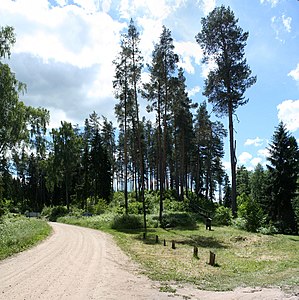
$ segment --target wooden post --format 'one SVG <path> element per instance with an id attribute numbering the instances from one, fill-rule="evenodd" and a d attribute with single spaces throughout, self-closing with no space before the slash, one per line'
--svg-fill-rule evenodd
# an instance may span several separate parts
<path id="1" fill-rule="evenodd" d="M 155 242 L 158 243 L 159 243 L 159 238 L 157 234 L 156 237 Z"/>
<path id="2" fill-rule="evenodd" d="M 212 219 L 208 217 L 206 219 L 206 231 L 208 228 L 211 232 L 211 223 Z"/>
<path id="3" fill-rule="evenodd" d="M 195 258 L 198 258 L 198 247 L 194 246 L 194 249 L 193 254 Z"/>
<path id="4" fill-rule="evenodd" d="M 172 249 L 176 249 L 175 242 L 176 241 L 172 240 Z"/>
<path id="5" fill-rule="evenodd" d="M 210 251 L 210 257 L 209 264 L 212 266 L 216 265 L 215 264 L 215 255 L 216 257 L 215 253 L 214 253 Z"/>
<path id="6" fill-rule="evenodd" d="M 143 236 L 144 241 L 146 238 L 146 233 L 144 231 Z"/>
<path id="7" fill-rule="evenodd" d="M 164 246 L 166 246 L 166 240 L 164 238 Z"/>

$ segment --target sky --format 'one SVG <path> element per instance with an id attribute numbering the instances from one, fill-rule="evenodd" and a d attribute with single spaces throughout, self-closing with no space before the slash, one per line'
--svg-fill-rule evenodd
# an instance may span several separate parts
<path id="1" fill-rule="evenodd" d="M 62 120 L 83 126 L 85 120 L 94 110 L 99 115 L 103 115 L 113 122 L 116 128 L 114 107 L 117 102 L 113 94 L 112 82 L 115 71 L 112 62 L 118 54 L 121 35 L 127 28 L 129 22 L 132 17 L 141 37 L 140 47 L 145 63 L 150 63 L 154 44 L 158 43 L 163 24 L 171 30 L 176 52 L 180 59 L 179 66 L 184 68 L 189 97 L 195 102 L 199 103 L 206 100 L 202 93 L 209 67 L 202 63 L 203 53 L 194 36 L 201 30 L 201 19 L 216 7 L 221 5 L 230 6 L 244 31 L 249 32 L 245 55 L 253 75 L 257 75 L 257 83 L 246 91 L 245 97 L 250 100 L 246 105 L 238 108 L 234 120 L 238 165 L 245 165 L 250 171 L 259 163 L 266 165 L 267 148 L 275 130 L 280 121 L 284 122 L 289 130 L 299 141 L 299 1 L 294 0 L 103 0 L 1 0 L 0 9 L 0 26 L 14 26 L 17 40 L 8 63 L 18 79 L 27 84 L 27 94 L 20 95 L 20 99 L 30 106 L 47 108 L 51 115 L 50 128 L 59 127 Z M 229 146 L 227 137 L 225 145 L 224 167 L 229 168 Z M 140 98 L 141 111 L 149 119 L 145 111 L 146 101 Z M 228 129 L 228 118 L 219 119 Z M 143 80 L 147 81 L 148 75 L 145 69 L 142 75 Z"/>

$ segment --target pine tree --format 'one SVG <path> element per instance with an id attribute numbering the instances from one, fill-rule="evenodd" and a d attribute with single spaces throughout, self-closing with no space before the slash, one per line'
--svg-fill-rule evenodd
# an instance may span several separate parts
<path id="1" fill-rule="evenodd" d="M 148 67 L 150 74 L 150 82 L 144 85 L 143 96 L 151 103 L 148 107 L 150 111 L 156 110 L 157 139 L 158 153 L 157 159 L 159 163 L 158 169 L 159 171 L 159 180 L 160 202 L 159 217 L 162 221 L 164 191 L 166 186 L 167 156 L 167 145 L 169 135 L 168 131 L 169 113 L 172 104 L 171 93 L 171 83 L 177 67 L 178 57 L 174 52 L 173 40 L 171 36 L 171 31 L 164 26 L 161 33 L 159 43 L 156 44 L 152 55 L 152 63 Z"/>
<path id="2" fill-rule="evenodd" d="M 193 115 L 190 110 L 196 108 L 197 104 L 192 104 L 192 103 L 187 94 L 184 74 L 182 69 L 180 68 L 178 72 L 178 77 L 173 78 L 172 99 L 173 99 L 171 108 L 172 112 L 171 121 L 172 133 L 173 137 L 170 139 L 174 141 L 173 146 L 173 162 L 174 166 L 172 168 L 174 172 L 175 180 L 175 185 L 178 199 L 184 200 L 184 188 L 188 196 L 188 174 L 190 171 L 190 161 L 194 145 Z M 171 170 L 171 164 L 169 164 L 170 168 Z"/>
<path id="3" fill-rule="evenodd" d="M 202 19 L 202 31 L 196 36 L 196 40 L 200 45 L 204 52 L 204 62 L 208 62 L 212 60 L 216 63 L 216 67 L 211 70 L 205 82 L 204 93 L 210 103 L 214 104 L 214 111 L 220 116 L 228 116 L 229 121 L 230 150 L 232 185 L 232 212 L 235 217 L 237 211 L 236 200 L 236 163 L 233 117 L 238 107 L 246 104 L 249 100 L 244 97 L 245 90 L 256 82 L 256 77 L 251 76 L 251 71 L 244 57 L 244 50 L 248 36 L 248 32 L 244 32 L 237 24 L 238 22 L 230 8 L 226 8 L 223 6 L 215 8 L 208 16 Z"/>
<path id="4" fill-rule="evenodd" d="M 226 135 L 226 131 L 220 122 L 212 122 L 209 115 L 206 102 L 203 102 L 199 107 L 195 120 L 195 133 L 196 155 L 197 156 L 196 163 L 195 185 L 197 194 L 205 191 L 205 198 L 212 200 L 213 198 L 217 183 L 222 180 L 218 177 L 223 173 L 221 161 L 224 155 L 223 145 L 223 139 Z"/>

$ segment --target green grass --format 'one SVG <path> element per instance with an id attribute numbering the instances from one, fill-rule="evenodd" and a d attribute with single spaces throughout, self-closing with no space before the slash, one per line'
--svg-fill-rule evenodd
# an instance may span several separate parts
<path id="1" fill-rule="evenodd" d="M 143 230 L 125 231 L 118 231 L 109 229 L 109 223 L 103 221 L 107 217 L 103 215 L 96 217 L 77 219 L 68 218 L 68 223 L 105 230 L 112 234 L 120 247 L 135 260 L 140 263 L 146 275 L 155 280 L 166 282 L 172 281 L 185 282 L 196 284 L 200 289 L 213 290 L 230 290 L 242 286 L 260 286 L 264 287 L 281 286 L 291 290 L 299 285 L 299 236 L 276 235 L 272 236 L 250 233 L 230 227 L 213 227 L 213 231 L 206 231 L 204 224 L 198 224 L 198 228 L 192 230 L 151 228 L 148 232 L 146 240 L 143 240 Z M 216 254 L 216 266 L 212 267 L 208 264 L 210 250 Z M 198 259 L 193 257 L 193 246 L 198 246 Z M 171 240 L 176 241 L 176 250 L 171 249 Z M 159 235 L 159 243 L 156 245 L 156 235 Z M 167 245 L 162 242 L 165 238 Z"/>
<path id="2" fill-rule="evenodd" d="M 51 232 L 51 228 L 45 221 L 38 219 L 33 218 L 29 219 L 24 217 L 13 217 L 9 218 L 4 218 L 0 223 L 0 260 L 1 260 L 13 254 L 20 252 L 33 246 L 47 237 Z"/>

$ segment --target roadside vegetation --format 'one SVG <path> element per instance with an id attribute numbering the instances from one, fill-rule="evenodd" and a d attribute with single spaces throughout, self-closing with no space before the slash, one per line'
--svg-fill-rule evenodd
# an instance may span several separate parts
<path id="1" fill-rule="evenodd" d="M 213 211 L 212 230 L 206 230 L 205 220 L 201 215 L 186 211 L 183 203 L 173 200 L 164 215 L 162 223 L 160 223 L 158 213 L 152 213 L 147 216 L 148 230 L 144 239 L 143 218 L 142 213 L 133 213 L 133 209 L 142 204 L 132 199 L 133 193 L 129 193 L 129 199 L 131 214 L 126 215 L 122 213 L 124 209 L 124 197 L 122 202 L 116 203 L 112 206 L 107 206 L 106 211 L 99 215 L 89 216 L 82 216 L 82 212 L 74 209 L 73 212 L 57 219 L 60 222 L 102 230 L 113 235 L 116 242 L 130 257 L 141 265 L 142 271 L 152 279 L 168 284 L 172 282 L 185 282 L 197 285 L 199 289 L 216 290 L 230 290 L 240 286 L 261 286 L 265 287 L 280 286 L 288 290 L 293 290 L 299 283 L 299 263 L 298 259 L 299 247 L 299 236 L 274 234 L 275 228 L 260 227 L 256 233 L 245 231 L 247 222 L 242 216 L 232 220 L 231 211 L 220 206 L 215 207 Z M 216 266 L 209 265 L 209 259 L 210 251 L 216 254 Z M 158 211 L 159 197 L 157 197 L 156 206 L 152 206 L 152 211 Z M 198 248 L 198 257 L 194 257 L 194 246 Z M 120 200 L 122 196 L 118 193 L 116 199 Z M 172 249 L 172 241 L 175 241 L 175 249 Z"/>
<path id="2" fill-rule="evenodd" d="M 19 252 L 23 251 L 35 245 L 39 242 L 45 239 L 51 232 L 51 228 L 44 220 L 33 218 L 26 218 L 22 216 L 9 214 L 4 217 L 0 218 L 0 260 Z"/>

